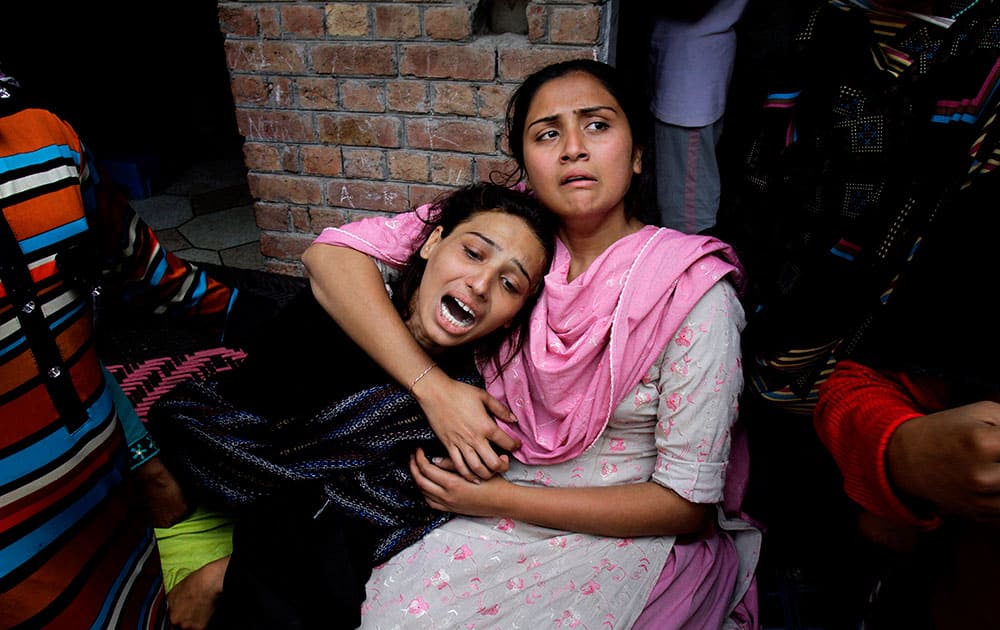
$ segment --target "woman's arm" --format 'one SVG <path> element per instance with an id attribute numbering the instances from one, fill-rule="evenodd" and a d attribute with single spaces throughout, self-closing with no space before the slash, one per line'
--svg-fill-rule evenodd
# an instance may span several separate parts
<path id="1" fill-rule="evenodd" d="M 411 462 L 411 471 L 428 504 L 435 509 L 472 516 L 507 517 L 556 529 L 605 536 L 624 537 L 691 534 L 702 530 L 709 522 L 714 512 L 714 505 L 692 503 L 682 498 L 673 491 L 654 482 L 648 482 L 605 487 L 561 488 L 516 485 L 499 476 L 477 484 L 471 484 L 457 475 L 432 464 L 419 449 Z"/>
<path id="2" fill-rule="evenodd" d="M 718 503 L 722 502 L 730 450 L 730 430 L 736 418 L 743 381 L 740 369 L 739 337 L 744 314 L 729 283 L 720 283 L 702 298 L 684 321 L 689 323 L 675 334 L 658 361 L 657 397 L 649 404 L 656 405 L 655 445 L 658 454 L 652 480 L 641 483 L 589 488 L 562 488 L 514 485 L 502 479 L 490 480 L 477 487 L 425 460 L 420 452 L 411 463 L 411 470 L 431 507 L 477 516 L 505 516 L 558 529 L 610 536 L 677 535 L 697 533 L 709 523 Z M 631 392 L 624 398 L 634 400 L 639 392 Z M 648 376 L 657 377 L 655 369 Z"/>
<path id="3" fill-rule="evenodd" d="M 398 382 L 408 387 L 433 361 L 415 340 L 392 305 L 377 267 L 367 255 L 349 248 L 315 243 L 304 252 L 302 259 L 308 273 L 312 290 L 317 300 L 347 334 Z M 519 445 L 516 440 L 501 430 L 490 414 L 503 421 L 516 421 L 512 413 L 484 390 L 451 379 L 440 369 L 431 369 L 411 390 L 426 415 L 433 430 L 445 446 L 459 473 L 469 480 L 489 478 L 493 473 L 506 471 L 508 463 L 507 456 L 498 456 L 491 446 L 491 442 L 505 450 L 515 450 Z"/>

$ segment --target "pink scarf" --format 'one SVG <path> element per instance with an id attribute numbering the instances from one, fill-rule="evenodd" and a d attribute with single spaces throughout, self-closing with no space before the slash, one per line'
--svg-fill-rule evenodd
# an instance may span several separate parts
<path id="1" fill-rule="evenodd" d="M 611 245 L 583 274 L 567 283 L 570 253 L 560 241 L 539 302 L 531 314 L 528 341 L 499 377 L 488 365 L 483 368 L 489 392 L 510 407 L 519 419 L 515 425 L 500 423 L 502 429 L 521 440 L 523 446 L 514 454 L 520 461 L 531 464 L 553 464 L 574 458 L 595 442 L 623 397 L 638 383 L 672 338 L 683 344 L 683 324 L 692 307 L 710 287 L 728 275 L 737 288 L 742 290 L 743 272 L 732 248 L 716 239 L 647 226 Z M 394 265 L 401 265 L 418 245 L 416 239 L 424 225 L 413 212 L 387 218 L 377 217 L 325 230 L 315 242 L 351 247 Z"/>

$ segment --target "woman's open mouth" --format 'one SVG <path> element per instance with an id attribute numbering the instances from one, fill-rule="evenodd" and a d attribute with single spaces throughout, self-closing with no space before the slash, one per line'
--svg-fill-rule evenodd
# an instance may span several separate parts
<path id="1" fill-rule="evenodd" d="M 469 328 L 475 323 L 476 317 L 475 312 L 460 300 L 451 296 L 444 296 L 441 301 L 440 311 L 445 320 L 457 327 L 462 328 Z"/>

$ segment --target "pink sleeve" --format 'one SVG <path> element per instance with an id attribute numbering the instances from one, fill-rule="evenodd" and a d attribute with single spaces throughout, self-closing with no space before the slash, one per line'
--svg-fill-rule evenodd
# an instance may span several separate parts
<path id="1" fill-rule="evenodd" d="M 427 225 L 421 217 L 426 217 L 431 205 L 425 204 L 414 211 L 396 215 L 372 217 L 349 223 L 339 227 L 326 228 L 315 238 L 314 243 L 346 247 L 359 251 L 396 267 L 401 267 L 422 242 L 422 234 Z"/>

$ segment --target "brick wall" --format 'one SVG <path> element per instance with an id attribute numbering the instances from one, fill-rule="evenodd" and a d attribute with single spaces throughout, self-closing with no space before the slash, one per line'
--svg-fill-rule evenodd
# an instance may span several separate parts
<path id="1" fill-rule="evenodd" d="M 261 250 L 270 272 L 301 275 L 299 256 L 320 229 L 373 214 L 403 212 L 451 188 L 487 178 L 497 168 L 509 170 L 502 136 L 504 107 L 508 96 L 524 76 L 549 62 L 578 57 L 608 60 L 610 11 L 608 0 L 542 0 L 526 2 L 527 35 L 473 33 L 476 0 L 444 0 L 365 2 L 282 2 L 246 1 L 218 3 L 239 129 L 245 139 L 244 154 L 261 234 Z"/>

